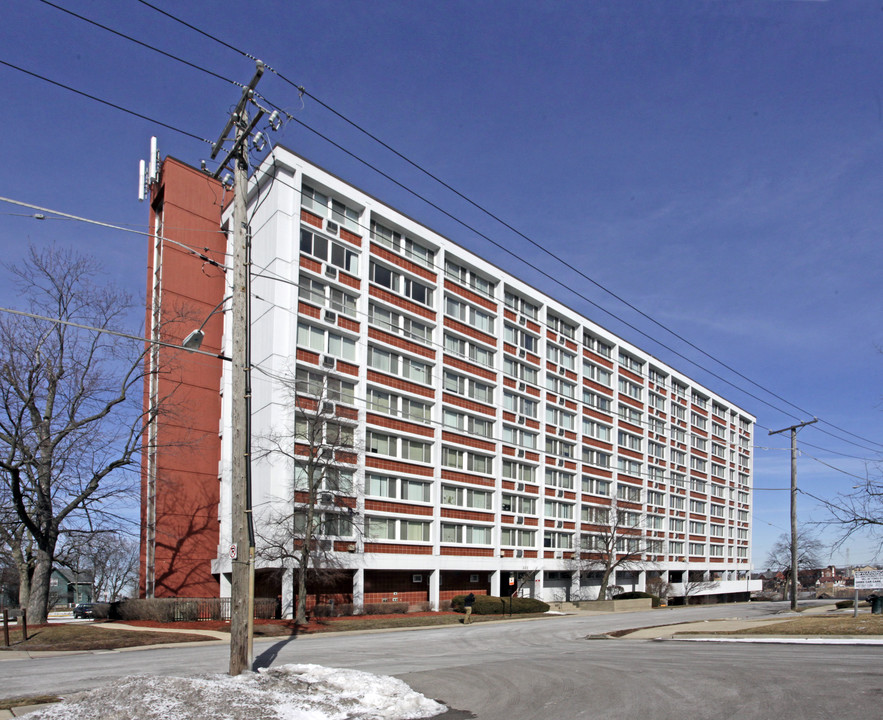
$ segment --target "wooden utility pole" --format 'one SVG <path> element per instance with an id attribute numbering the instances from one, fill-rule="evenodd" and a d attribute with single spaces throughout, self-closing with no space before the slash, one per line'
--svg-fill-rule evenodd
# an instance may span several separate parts
<path id="1" fill-rule="evenodd" d="M 797 430 L 803 427 L 817 422 L 816 417 L 812 420 L 774 431 L 770 431 L 769 435 L 780 434 L 790 429 L 791 443 L 791 489 L 790 512 L 791 534 L 791 575 L 790 606 L 792 611 L 797 611 L 798 563 L 798 541 L 796 504 L 797 500 Z"/>
<path id="2" fill-rule="evenodd" d="M 252 668 L 253 657 L 254 557 L 254 537 L 251 512 L 250 471 L 250 373 L 249 281 L 248 220 L 246 210 L 248 171 L 248 143 L 250 134 L 264 112 L 256 107 L 254 118 L 249 122 L 247 108 L 255 87 L 264 71 L 264 64 L 258 61 L 255 75 L 244 91 L 223 132 L 213 147 L 212 159 L 216 157 L 229 132 L 235 127 L 235 138 L 232 148 L 215 173 L 217 178 L 232 159 L 234 166 L 233 233 L 233 269 L 231 301 L 232 389 L 231 518 L 232 522 L 231 629 L 229 674 L 234 676 Z"/>

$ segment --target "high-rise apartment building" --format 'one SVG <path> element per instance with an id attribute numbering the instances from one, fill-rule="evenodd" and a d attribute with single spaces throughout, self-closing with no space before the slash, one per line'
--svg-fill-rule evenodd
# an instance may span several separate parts
<path id="1" fill-rule="evenodd" d="M 303 472 L 318 455 L 301 431 L 320 432 L 319 444 L 334 445 L 313 511 L 319 564 L 334 568 L 321 590 L 355 602 L 427 602 L 436 608 L 463 592 L 507 594 L 513 589 L 548 601 L 597 597 L 609 535 L 614 535 L 614 555 L 630 559 L 617 568 L 609 583 L 629 591 L 669 582 L 673 599 L 690 594 L 732 599 L 749 592 L 753 416 L 688 377 L 476 254 L 280 146 L 252 177 L 248 201 L 252 250 L 251 332 L 253 469 L 252 498 L 258 541 L 258 595 L 281 596 L 284 610 L 291 612 L 295 540 L 305 520 Z M 221 595 L 230 594 L 230 370 L 221 360 L 192 358 L 219 379 L 220 417 L 204 418 L 200 425 L 218 427 L 220 439 L 203 445 L 219 464 L 211 489 L 219 500 L 217 556 L 196 574 L 217 578 Z M 187 271 L 198 285 L 199 262 L 178 253 L 175 271 L 162 270 L 187 288 Z M 260 551 L 290 526 L 291 553 Z M 198 307 L 206 314 L 225 294 L 215 286 L 215 297 L 198 297 Z M 154 477 L 155 498 L 174 491 Z M 217 349 L 229 356 L 229 331 Z"/>

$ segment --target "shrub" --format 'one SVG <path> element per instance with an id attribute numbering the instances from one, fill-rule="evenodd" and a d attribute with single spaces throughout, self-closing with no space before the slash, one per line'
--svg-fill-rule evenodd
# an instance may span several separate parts
<path id="1" fill-rule="evenodd" d="M 119 610 L 120 620 L 144 620 L 160 622 L 174 622 L 176 613 L 174 600 L 150 598 L 148 599 L 131 599 L 119 604 Z"/>
<path id="2" fill-rule="evenodd" d="M 327 604 L 316 604 L 312 609 L 311 613 L 314 617 L 319 618 L 329 617 L 333 616 L 332 606 Z"/>
<path id="3" fill-rule="evenodd" d="M 482 595 L 477 595 L 473 607 L 473 614 L 480 615 L 506 614 L 510 613 L 510 599 L 511 601 L 511 613 L 542 613 L 549 611 L 549 604 L 530 598 L 514 597 L 510 598 Z M 465 612 L 464 605 L 465 595 L 457 595 L 451 601 L 451 608 L 457 612 Z"/>
<path id="4" fill-rule="evenodd" d="M 652 593 L 636 591 L 631 592 L 627 592 L 621 593 L 613 599 L 617 600 L 640 599 L 647 598 L 651 599 L 653 608 L 659 607 L 660 603 L 660 598 Z"/>
<path id="5" fill-rule="evenodd" d="M 110 612 L 110 603 L 93 603 L 93 619 L 108 619 Z"/>
<path id="6" fill-rule="evenodd" d="M 338 604 L 335 604 L 335 611 L 338 616 L 353 616 L 356 612 L 356 606 L 351 603 L 342 603 Z"/>
<path id="7" fill-rule="evenodd" d="M 427 612 L 431 610 L 431 604 L 432 603 L 428 602 L 411 603 L 409 607 L 409 612 Z"/>
<path id="8" fill-rule="evenodd" d="M 384 603 L 382 612 L 386 614 L 404 614 L 408 612 L 409 607 L 408 603 L 400 602 L 393 602 L 391 603 Z"/>
<path id="9" fill-rule="evenodd" d="M 838 609 L 854 608 L 854 602 L 853 598 L 848 600 L 842 600 L 835 603 L 835 607 Z"/>

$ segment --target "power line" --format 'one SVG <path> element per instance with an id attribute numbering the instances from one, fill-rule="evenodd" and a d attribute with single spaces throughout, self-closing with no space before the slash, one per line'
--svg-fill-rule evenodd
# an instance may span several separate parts
<path id="1" fill-rule="evenodd" d="M 212 145 L 211 141 L 189 132 L 164 122 L 135 111 L 64 84 L 0 59 L 0 64 L 74 93 L 81 96 L 136 117 L 147 121 L 181 134 L 193 139 Z"/>

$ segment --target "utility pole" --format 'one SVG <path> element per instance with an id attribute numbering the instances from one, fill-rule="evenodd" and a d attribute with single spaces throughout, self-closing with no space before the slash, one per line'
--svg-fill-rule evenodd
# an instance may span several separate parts
<path id="1" fill-rule="evenodd" d="M 803 427 L 817 422 L 817 417 L 812 420 L 774 431 L 770 431 L 769 435 L 780 434 L 790 429 L 791 445 L 791 489 L 790 512 L 791 534 L 791 575 L 790 606 L 792 611 L 797 611 L 798 559 L 798 541 L 796 504 L 797 500 L 797 430 Z"/>
<path id="2" fill-rule="evenodd" d="M 231 313 L 232 367 L 232 451 L 231 455 L 232 485 L 231 513 L 232 525 L 231 630 L 229 674 L 235 676 L 252 669 L 253 654 L 254 578 L 254 533 L 251 512 L 250 464 L 251 426 L 250 419 L 250 386 L 249 249 L 248 222 L 246 210 L 248 170 L 248 138 L 264 111 L 256 107 L 255 115 L 249 123 L 247 107 L 264 69 L 264 63 L 257 61 L 256 73 L 242 94 L 212 152 L 212 160 L 216 157 L 231 130 L 235 127 L 235 139 L 232 147 L 214 175 L 216 179 L 232 160 L 234 165 L 233 234 L 233 265 Z"/>

